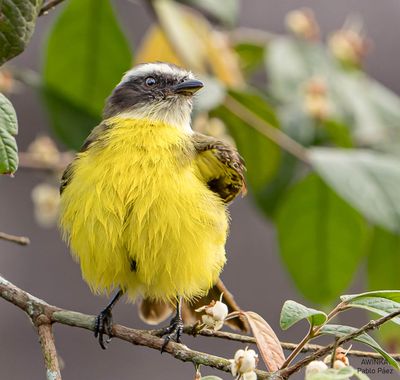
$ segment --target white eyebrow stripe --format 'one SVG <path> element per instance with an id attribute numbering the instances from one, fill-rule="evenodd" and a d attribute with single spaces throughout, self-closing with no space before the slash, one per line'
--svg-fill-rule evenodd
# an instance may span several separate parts
<path id="1" fill-rule="evenodd" d="M 125 74 L 119 84 L 120 85 L 126 82 L 135 77 L 150 75 L 155 74 L 153 73 L 168 75 L 172 75 L 187 76 L 191 79 L 195 79 L 192 73 L 183 69 L 173 67 L 168 64 L 164 63 L 146 63 L 135 67 L 127 72 Z"/>

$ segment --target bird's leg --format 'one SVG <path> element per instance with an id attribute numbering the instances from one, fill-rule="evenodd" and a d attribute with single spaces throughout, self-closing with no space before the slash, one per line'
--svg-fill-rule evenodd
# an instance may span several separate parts
<path id="1" fill-rule="evenodd" d="M 183 331 L 182 308 L 182 300 L 180 296 L 177 301 L 176 312 L 174 317 L 171 321 L 169 326 L 164 329 L 161 336 L 165 336 L 163 346 L 162 344 L 161 353 L 163 353 L 168 344 L 170 340 L 174 340 L 178 343 L 182 342 L 180 338 Z"/>
<path id="2" fill-rule="evenodd" d="M 124 293 L 120 288 L 114 297 L 113 297 L 111 301 L 104 310 L 100 312 L 100 314 L 96 317 L 95 324 L 94 332 L 95 338 L 98 338 L 99 343 L 102 349 L 106 349 L 107 348 L 106 344 L 110 342 L 112 333 L 112 327 L 113 323 L 112 316 L 112 310 L 115 305 Z M 104 341 L 104 334 L 107 334 L 109 338 Z"/>

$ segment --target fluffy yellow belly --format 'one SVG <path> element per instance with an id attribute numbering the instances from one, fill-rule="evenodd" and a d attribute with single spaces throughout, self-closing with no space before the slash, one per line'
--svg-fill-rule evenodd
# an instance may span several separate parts
<path id="1" fill-rule="evenodd" d="M 133 300 L 138 294 L 157 299 L 173 299 L 178 295 L 189 299 L 202 294 L 208 290 L 216 280 L 225 262 L 225 244 L 228 227 L 228 217 L 226 209 L 219 197 L 209 190 L 201 177 L 193 160 L 194 153 L 189 136 L 171 126 L 161 123 L 137 121 L 130 119 L 112 119 L 112 125 L 94 145 L 80 155 L 73 165 L 72 179 L 62 194 L 60 224 L 75 256 L 80 261 L 83 277 L 95 292 L 109 291 L 119 285 Z"/>

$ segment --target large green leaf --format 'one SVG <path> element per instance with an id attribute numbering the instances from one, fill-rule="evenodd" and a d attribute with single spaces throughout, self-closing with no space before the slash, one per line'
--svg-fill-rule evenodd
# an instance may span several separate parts
<path id="1" fill-rule="evenodd" d="M 379 353 L 391 365 L 398 370 L 400 369 L 399 363 L 389 354 L 370 336 L 366 332 L 353 339 L 356 341 L 360 342 L 369 346 Z M 340 338 L 351 334 L 357 330 L 357 328 L 346 326 L 329 324 L 324 326 L 318 331 L 322 334 L 332 335 Z"/>
<path id="2" fill-rule="evenodd" d="M 101 116 L 92 114 L 82 106 L 75 103 L 53 91 L 45 87 L 44 92 L 45 99 L 48 106 L 48 111 L 51 118 L 53 131 L 58 138 L 69 148 L 77 150 L 81 147 L 82 143 L 89 134 L 93 127 L 99 124 L 101 120 Z"/>
<path id="3" fill-rule="evenodd" d="M 33 32 L 38 14 L 44 0 L 2 0 L 0 3 L 0 65 L 19 54 L 22 52 L 29 41 Z"/>
<path id="4" fill-rule="evenodd" d="M 58 98 L 55 102 L 49 101 L 48 104 L 54 125 L 59 126 L 55 129 L 56 133 L 60 130 L 60 123 L 63 123 L 62 130 L 66 131 L 73 128 L 70 117 L 64 123 L 62 117 L 55 121 L 54 116 L 62 105 L 61 99 L 65 99 L 67 110 L 72 103 L 76 108 L 84 110 L 87 114 L 99 117 L 104 106 L 105 100 L 115 86 L 120 80 L 122 75 L 131 65 L 131 55 L 129 45 L 122 32 L 116 19 L 109 0 L 70 0 L 52 28 L 49 38 L 45 57 L 44 76 L 45 94 L 47 98 L 53 94 Z M 65 134 L 59 134 L 60 139 L 64 137 L 63 142 L 74 148 L 82 143 L 82 140 L 72 142 L 64 138 Z M 95 125 L 86 126 L 84 135 Z M 57 103 L 57 110 L 56 110 L 53 103 Z"/>
<path id="5" fill-rule="evenodd" d="M 243 41 L 236 44 L 234 48 L 239 58 L 241 68 L 244 72 L 244 73 L 248 75 L 252 73 L 262 65 L 266 49 L 266 45 L 247 42 Z"/>
<path id="6" fill-rule="evenodd" d="M 339 197 L 315 174 L 310 174 L 291 188 L 281 202 L 277 210 L 277 224 L 280 252 L 283 260 L 299 290 L 309 299 L 315 302 L 327 304 L 338 296 L 350 284 L 364 251 L 367 234 L 367 227 L 365 221 L 360 214 Z"/>
<path id="7" fill-rule="evenodd" d="M 5 96 L 0 93 L 0 174 L 11 174 L 16 171 L 18 164 L 18 160 L 17 145 L 14 137 L 18 131 L 17 117 L 14 109 L 10 101 Z"/>
<path id="8" fill-rule="evenodd" d="M 230 109 L 223 105 L 216 110 L 213 114 L 219 117 L 224 121 L 237 144 L 239 152 L 245 159 L 247 170 L 247 176 L 250 186 L 256 193 L 264 188 L 264 186 L 275 176 L 280 160 L 280 149 L 273 143 L 263 135 L 254 129 L 241 118 L 240 113 L 236 113 L 235 109 Z M 229 95 L 247 109 L 274 127 L 278 128 L 279 126 L 274 112 L 262 95 L 254 91 L 243 92 L 235 91 L 230 91 Z"/>
<path id="9" fill-rule="evenodd" d="M 369 289 L 400 289 L 400 235 L 377 227 L 374 230 L 372 240 L 370 246 L 370 250 L 368 258 L 368 285 Z M 400 303 L 400 296 L 396 301 Z"/>
<path id="10" fill-rule="evenodd" d="M 273 39 L 269 44 L 265 58 L 267 71 L 269 75 L 271 92 L 279 99 L 285 101 L 292 101 L 294 96 L 301 95 L 304 91 L 304 82 L 314 76 L 329 77 L 334 69 L 333 62 L 326 53 L 322 45 L 321 45 L 298 39 L 292 39 L 283 37 Z"/>
<path id="11" fill-rule="evenodd" d="M 369 250 L 367 271 L 368 285 L 368 289 L 400 289 L 400 235 L 377 227 L 374 230 L 372 239 Z M 400 348 L 400 327 L 394 324 L 389 323 L 382 326 L 379 330 L 379 337 L 389 346 L 398 351 Z M 392 300 L 400 304 L 400 297 L 396 298 L 394 294 L 390 294 Z M 395 319 L 400 321 L 400 318 Z"/>
<path id="12" fill-rule="evenodd" d="M 324 148 L 316 148 L 311 150 L 310 155 L 311 162 L 315 169 L 336 192 L 373 222 L 394 231 L 400 231 L 400 161 L 389 156 L 366 150 L 348 150 Z"/>
<path id="13" fill-rule="evenodd" d="M 287 300 L 283 305 L 280 317 L 280 327 L 284 330 L 286 330 L 301 320 L 307 319 L 311 326 L 319 326 L 327 321 L 327 316 L 324 312 L 307 307 L 296 302 L 291 300 Z"/>

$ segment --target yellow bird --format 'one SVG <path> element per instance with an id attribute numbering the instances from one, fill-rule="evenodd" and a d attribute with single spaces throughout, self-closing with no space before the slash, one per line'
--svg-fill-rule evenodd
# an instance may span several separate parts
<path id="1" fill-rule="evenodd" d="M 108 293 L 114 289 L 119 289 L 112 302 L 97 316 L 95 334 L 104 349 L 104 334 L 111 336 L 112 320 L 111 309 L 124 293 L 132 301 L 140 297 L 155 303 L 167 303 L 177 302 L 176 315 L 165 330 L 165 346 L 171 338 L 179 342 L 182 331 L 181 299 L 189 301 L 206 294 L 217 281 L 226 260 L 225 249 L 229 219 L 227 205 L 237 194 L 246 190 L 243 175 L 245 169 L 243 161 L 235 149 L 217 139 L 194 132 L 190 125 L 193 95 L 204 86 L 192 73 L 167 63 L 150 63 L 137 66 L 127 72 L 107 100 L 102 123 L 93 130 L 72 162 L 64 172 L 61 183 L 61 201 L 60 228 L 75 257 L 80 263 L 83 277 L 94 293 Z"/>

